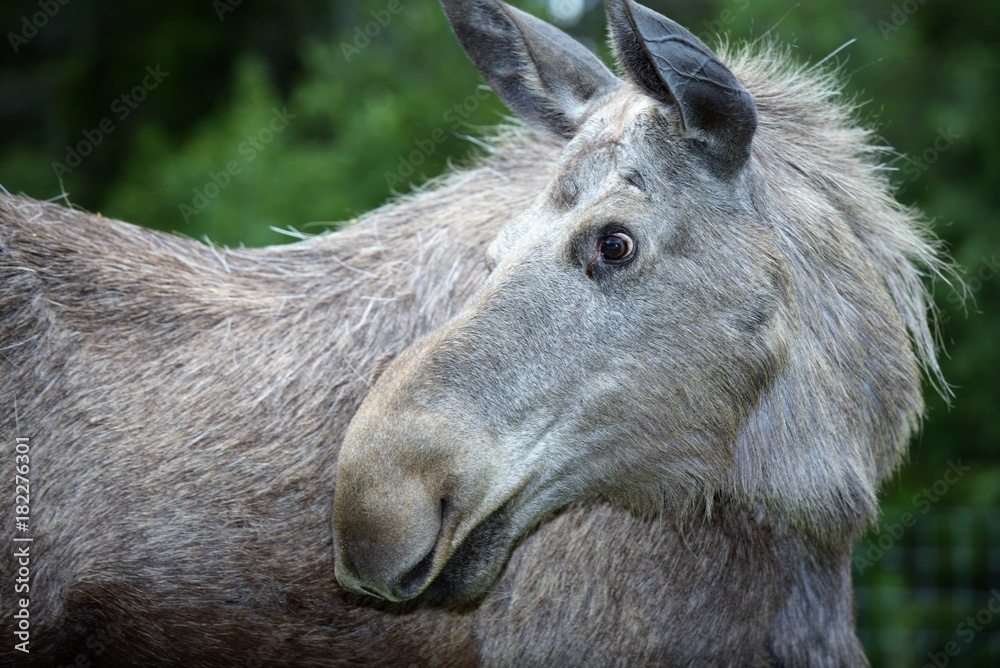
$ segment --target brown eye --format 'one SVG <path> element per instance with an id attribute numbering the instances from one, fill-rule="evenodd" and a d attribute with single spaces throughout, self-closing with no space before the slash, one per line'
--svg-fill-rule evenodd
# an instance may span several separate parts
<path id="1" fill-rule="evenodd" d="M 619 231 L 607 235 L 602 238 L 599 243 L 599 247 L 601 258 L 604 262 L 611 264 L 623 264 L 631 260 L 634 254 L 635 245 L 633 240 L 628 234 Z"/>

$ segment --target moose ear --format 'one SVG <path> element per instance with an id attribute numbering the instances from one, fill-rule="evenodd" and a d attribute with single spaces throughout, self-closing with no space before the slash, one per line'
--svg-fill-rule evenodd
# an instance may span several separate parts
<path id="1" fill-rule="evenodd" d="M 748 160 L 757 123 L 756 107 L 750 94 L 703 42 L 677 23 L 631 0 L 606 0 L 612 41 L 619 61 L 629 78 L 660 102 L 678 107 L 685 131 L 693 134 L 702 146 L 710 169 L 718 178 L 728 179 L 737 175 Z"/>
<path id="2" fill-rule="evenodd" d="M 619 87 L 622 83 L 595 55 L 562 31 L 545 22 L 497 0 L 440 0 L 447 18 L 456 36 L 472 61 L 494 90 L 513 112 L 530 123 L 546 128 L 566 137 L 572 136 L 589 102 Z"/>

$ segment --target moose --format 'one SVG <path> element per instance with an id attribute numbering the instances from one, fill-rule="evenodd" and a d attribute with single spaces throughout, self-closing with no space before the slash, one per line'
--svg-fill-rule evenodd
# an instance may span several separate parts
<path id="1" fill-rule="evenodd" d="M 20 528 L 8 494 L 2 520 L 5 535 L 29 539 L 26 558 L 4 550 L 2 661 L 19 665 L 643 665 L 862 665 L 867 662 L 855 632 L 849 558 L 852 547 L 878 513 L 877 488 L 897 468 L 923 412 L 921 377 L 940 382 L 923 276 L 941 270 L 943 259 L 917 213 L 896 203 L 869 132 L 858 126 L 829 72 L 793 64 L 779 47 L 747 46 L 717 55 L 682 26 L 630 0 L 607 0 L 608 25 L 621 78 L 566 33 L 498 0 L 442 0 L 446 16 L 473 63 L 522 123 L 504 129 L 480 161 L 366 215 L 351 227 L 278 248 L 221 249 L 23 197 L 0 196 L 0 422 L 11 465 L 16 442 L 30 483 L 30 517 Z M 16 572 L 24 575 L 25 593 L 11 593 Z"/>

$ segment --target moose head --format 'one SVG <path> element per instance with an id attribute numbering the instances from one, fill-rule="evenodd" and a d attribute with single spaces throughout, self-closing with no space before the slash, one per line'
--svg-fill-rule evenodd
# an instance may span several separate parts
<path id="1" fill-rule="evenodd" d="M 894 465 L 920 410 L 919 371 L 904 321 L 865 241 L 830 197 L 817 196 L 809 149 L 782 151 L 781 113 L 763 114 L 761 104 L 710 49 L 682 26 L 630 0 L 607 0 L 611 40 L 624 80 L 564 32 L 498 0 L 442 0 L 457 38 L 494 90 L 526 124 L 566 141 L 557 175 L 529 209 L 513 214 L 484 254 L 490 276 L 457 316 L 401 354 L 377 380 L 350 425 L 339 456 L 333 519 L 337 578 L 346 588 L 396 602 L 422 596 L 441 601 L 465 601 L 483 594 L 497 577 L 519 536 L 569 503 L 602 497 L 642 513 L 678 516 L 721 500 L 749 507 L 761 521 L 838 546 L 857 534 L 874 512 L 876 486 Z"/>

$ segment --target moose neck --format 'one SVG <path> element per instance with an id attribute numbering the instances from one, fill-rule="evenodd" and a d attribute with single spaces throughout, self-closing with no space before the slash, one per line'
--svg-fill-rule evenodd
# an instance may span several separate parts
<path id="1" fill-rule="evenodd" d="M 783 665 L 867 665 L 865 655 L 855 632 L 854 604 L 850 567 L 851 541 L 836 545 L 821 543 L 798 532 L 781 537 L 779 558 L 787 592 L 780 607 L 772 619 L 769 645 L 772 655 L 780 658 Z"/>
<path id="2" fill-rule="evenodd" d="M 682 518 L 667 516 L 641 518 L 610 503 L 571 507 L 543 525 L 515 550 L 495 592 L 483 602 L 487 620 L 502 618 L 505 625 L 484 624 L 479 629 L 485 655 L 511 661 L 530 662 L 556 659 L 570 663 L 612 663 L 625 654 L 633 660 L 683 665 L 693 662 L 720 665 L 866 665 L 864 654 L 854 632 L 849 560 L 850 544 L 819 546 L 798 532 L 761 520 L 758 514 L 730 500 L 716 500 L 710 510 L 693 511 Z M 546 620 L 557 633 L 540 642 L 539 620 Z M 511 638 L 532 637 L 533 647 L 510 643 Z M 648 638 L 643 648 L 633 644 L 636 637 Z"/>

